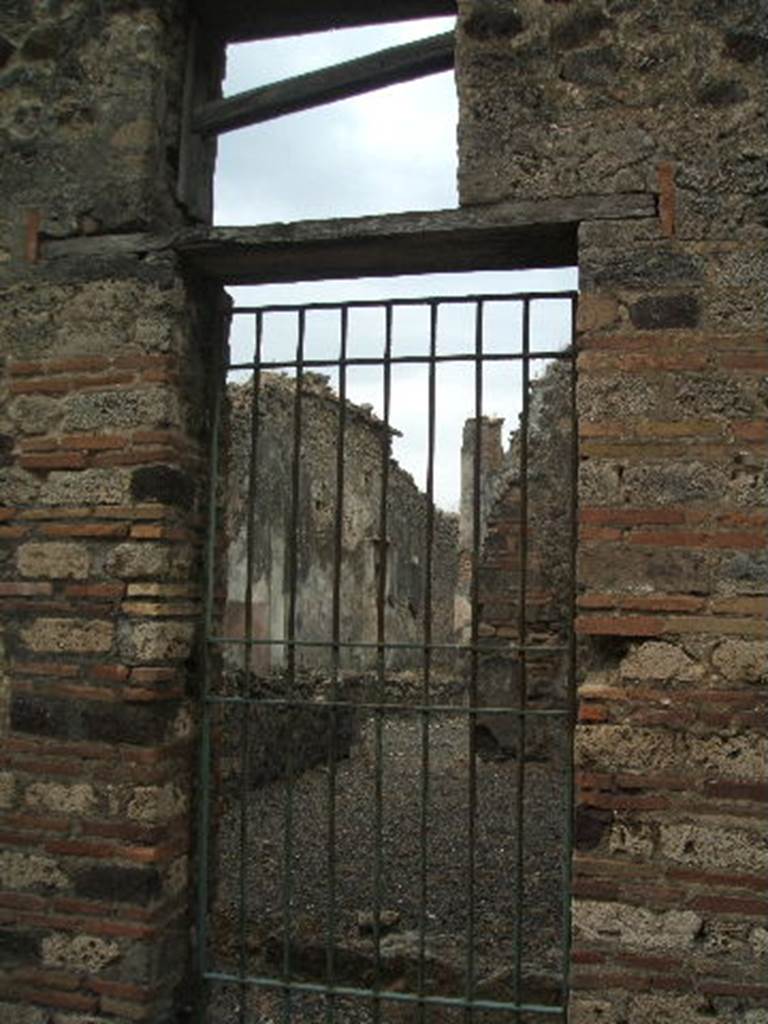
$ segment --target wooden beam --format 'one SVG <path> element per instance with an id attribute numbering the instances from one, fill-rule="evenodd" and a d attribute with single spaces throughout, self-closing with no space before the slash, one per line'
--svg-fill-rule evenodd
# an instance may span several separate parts
<path id="1" fill-rule="evenodd" d="M 651 193 L 629 193 L 620 195 L 576 197 L 565 199 L 519 201 L 449 210 L 238 227 L 190 228 L 165 237 L 143 234 L 81 237 L 43 242 L 40 251 L 49 275 L 62 277 L 82 275 L 93 268 L 136 265 L 144 274 L 168 257 L 179 258 L 192 271 L 223 284 L 249 284 L 488 269 L 530 269 L 577 265 L 577 229 L 581 221 L 618 220 L 656 217 L 656 196 Z"/>
<path id="2" fill-rule="evenodd" d="M 190 267 L 225 284 L 248 284 L 493 269 L 532 269 L 569 266 L 577 264 L 577 228 L 582 220 L 655 217 L 655 197 L 650 194 L 629 194 L 622 196 L 591 196 L 560 200 L 514 202 L 487 207 L 264 225 L 256 227 L 214 228 L 178 236 L 173 248 Z"/>
<path id="3" fill-rule="evenodd" d="M 456 0 L 321 0 L 279 0 L 269 4 L 261 0 L 192 0 L 192 7 L 206 30 L 229 42 L 237 42 L 286 36 L 335 29 L 378 24 L 443 15 L 456 15 L 457 9 Z"/>
<path id="4" fill-rule="evenodd" d="M 193 130 L 205 135 L 218 134 L 364 93 L 386 86 L 411 80 L 452 68 L 454 63 L 454 34 L 450 32 L 411 43 L 385 49 L 369 55 L 204 104 L 194 111 L 192 123 Z"/>

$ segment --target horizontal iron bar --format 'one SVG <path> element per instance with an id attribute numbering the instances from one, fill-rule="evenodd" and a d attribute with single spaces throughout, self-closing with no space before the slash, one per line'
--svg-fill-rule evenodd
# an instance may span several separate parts
<path id="1" fill-rule="evenodd" d="M 560 291 L 539 291 L 508 293 L 479 293 L 456 295 L 436 295 L 379 299 L 365 299 L 342 301 L 328 301 L 294 304 L 269 304 L 261 306 L 234 306 L 230 315 L 281 312 L 296 312 L 300 310 L 324 310 L 383 307 L 414 306 L 437 304 L 466 304 L 480 302 L 518 302 L 553 299 L 571 299 L 579 297 L 577 290 L 564 290 Z"/>
<path id="2" fill-rule="evenodd" d="M 193 112 L 192 130 L 207 135 L 226 132 L 366 93 L 387 86 L 397 84 L 451 69 L 454 64 L 454 32 L 449 32 L 413 42 L 384 49 L 368 55 L 203 104 Z"/>
<path id="3" fill-rule="evenodd" d="M 460 362 L 481 362 L 520 361 L 529 362 L 553 359 L 570 359 L 572 355 L 570 350 L 541 350 L 527 354 L 517 353 L 485 353 L 479 356 L 474 353 L 464 353 L 440 355 L 373 357 L 349 357 L 343 360 L 321 359 L 302 359 L 301 367 L 360 366 L 405 364 L 426 364 Z M 299 364 L 294 360 L 261 360 L 258 365 L 260 369 L 279 369 L 294 368 Z M 228 370 L 239 370 L 254 369 L 256 364 L 252 362 L 229 364 Z"/>
<path id="4" fill-rule="evenodd" d="M 532 644 L 518 645 L 511 641 L 482 644 L 434 643 L 426 645 L 422 643 L 413 642 L 339 641 L 322 640 L 310 641 L 266 638 L 261 639 L 210 635 L 207 639 L 207 643 L 256 646 L 287 646 L 308 648 L 347 649 L 404 650 L 416 650 L 423 651 L 446 650 L 463 652 L 518 651 L 546 654 L 562 653 L 570 649 L 565 645 L 540 645 Z"/>
<path id="5" fill-rule="evenodd" d="M 346 986 L 290 981 L 270 977 L 229 975 L 223 972 L 208 972 L 203 975 L 204 980 L 217 983 L 245 985 L 255 987 L 280 989 L 285 992 L 302 992 L 333 997 L 346 997 L 382 1000 L 404 1003 L 451 1007 L 484 1011 L 507 1011 L 533 1013 L 563 1017 L 566 1007 L 531 1003 L 518 1003 L 433 995 L 425 995 L 381 989 L 368 989 Z"/>
<path id="6" fill-rule="evenodd" d="M 547 709 L 492 706 L 472 706 L 433 704 L 339 701 L 341 700 L 316 701 L 305 699 L 277 698 L 251 698 L 236 696 L 221 696 L 211 695 L 206 698 L 209 704 L 222 705 L 240 705 L 282 708 L 308 708 L 334 711 L 340 709 L 359 709 L 379 711 L 435 712 L 468 716 L 480 714 L 505 715 L 520 717 L 562 717 L 570 714 L 570 709 L 566 708 Z"/>

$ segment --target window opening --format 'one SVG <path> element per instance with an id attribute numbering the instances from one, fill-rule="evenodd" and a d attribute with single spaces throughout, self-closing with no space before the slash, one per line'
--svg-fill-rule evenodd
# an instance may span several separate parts
<path id="1" fill-rule="evenodd" d="M 220 224 L 247 223 L 455 207 L 457 105 L 452 72 L 437 74 L 224 134 L 219 138 L 215 192 L 215 221 Z M 432 18 L 426 20 L 233 45 L 228 48 L 226 94 L 235 93 L 386 48 L 449 32 L 454 28 L 455 18 Z"/>

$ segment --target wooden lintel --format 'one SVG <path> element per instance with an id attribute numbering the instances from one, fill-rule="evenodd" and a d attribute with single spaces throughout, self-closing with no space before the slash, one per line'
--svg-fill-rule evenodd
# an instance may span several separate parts
<path id="1" fill-rule="evenodd" d="M 655 197 L 650 194 L 631 194 L 620 196 L 591 196 L 572 199 L 521 202 L 453 210 L 266 225 L 255 227 L 214 228 L 178 238 L 174 249 L 193 269 L 227 284 L 246 284 L 491 269 L 530 269 L 576 265 L 577 261 L 577 231 L 580 221 L 655 216 Z"/>
<path id="2" fill-rule="evenodd" d="M 492 269 L 530 269 L 576 265 L 578 225 L 584 221 L 656 217 L 656 198 L 651 192 L 514 202 L 449 210 L 237 227 L 189 228 L 163 238 L 150 235 L 96 236 L 44 242 L 41 258 L 61 266 L 84 267 L 96 261 L 123 260 L 175 254 L 192 270 L 209 279 L 230 285 Z"/>
<path id="3" fill-rule="evenodd" d="M 403 82 L 450 69 L 454 63 L 454 34 L 450 32 L 382 50 L 369 55 L 204 104 L 194 111 L 192 123 L 193 130 L 205 135 L 219 134 L 371 91 L 386 86 Z"/>
<path id="4" fill-rule="evenodd" d="M 207 31 L 229 42 L 262 39 L 335 29 L 377 24 L 435 16 L 456 14 L 456 0 L 321 0 L 282 0 L 268 5 L 261 0 L 191 0 L 193 9 Z"/>

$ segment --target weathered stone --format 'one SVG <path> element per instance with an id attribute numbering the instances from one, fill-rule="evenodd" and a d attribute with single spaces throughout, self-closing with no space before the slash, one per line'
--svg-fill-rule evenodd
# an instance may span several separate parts
<path id="1" fill-rule="evenodd" d="M 62 404 L 59 398 L 39 395 L 23 395 L 16 398 L 9 406 L 9 414 L 19 431 L 27 435 L 48 434 L 57 428 L 61 419 Z"/>
<path id="2" fill-rule="evenodd" d="M 28 1005 L 23 1005 L 17 1002 L 0 1001 L 0 1019 L 6 1024 L 48 1024 L 51 1019 L 49 1012 L 39 1007 Z"/>
<path id="3" fill-rule="evenodd" d="M 571 1024 L 620 1024 L 620 1018 L 618 1009 L 607 1001 L 597 999 L 574 990 L 571 994 L 569 1001 L 568 1019 Z"/>
<path id="4" fill-rule="evenodd" d="M 125 389 L 106 391 L 91 391 L 71 395 L 61 404 L 62 429 L 69 432 L 101 430 L 106 431 L 119 428 L 152 429 L 178 427 L 181 423 L 181 414 L 177 395 L 170 388 L 150 387 L 140 390 Z"/>
<path id="5" fill-rule="evenodd" d="M 159 576 L 168 581 L 187 578 L 192 564 L 192 549 L 187 545 L 169 545 L 145 541 L 143 542 L 127 542 L 116 547 L 105 560 L 105 569 L 109 574 L 122 579 L 134 579 Z"/>
<path id="6" fill-rule="evenodd" d="M 112 865 L 100 865 L 80 869 L 74 873 L 73 879 L 76 896 L 113 902 L 146 905 L 159 897 L 162 889 L 160 875 L 156 869 L 135 868 Z"/>
<path id="7" fill-rule="evenodd" d="M 557 48 L 566 50 L 582 46 L 611 26 L 611 21 L 602 10 L 596 7 L 583 9 L 569 13 L 553 26 L 550 37 L 552 44 Z"/>
<path id="8" fill-rule="evenodd" d="M 748 734 L 704 737 L 669 730 L 620 725 L 582 725 L 578 731 L 576 739 L 576 761 L 584 768 L 599 771 L 612 771 L 650 773 L 665 771 L 692 773 L 699 772 L 734 780 L 759 778 L 768 753 L 768 744 L 763 737 Z"/>
<path id="9" fill-rule="evenodd" d="M 610 852 L 614 854 L 620 854 L 648 861 L 654 852 L 655 843 L 652 827 L 642 822 L 635 822 L 630 819 L 619 819 L 614 822 L 610 830 L 608 845 Z"/>
<path id="10" fill-rule="evenodd" d="M 29 807 L 47 810 L 53 813 L 84 815 L 92 813 L 96 805 L 96 798 L 93 786 L 87 783 L 77 783 L 69 785 L 53 782 L 37 782 L 27 787 L 24 792 L 24 801 Z"/>
<path id="11" fill-rule="evenodd" d="M 523 31 L 524 23 L 519 11 L 514 7 L 495 0 L 481 0 L 473 9 L 470 15 L 463 24 L 463 31 L 471 38 L 482 41 L 492 39 L 514 37 Z"/>
<path id="12" fill-rule="evenodd" d="M 690 682 L 701 678 L 704 672 L 703 666 L 697 663 L 680 648 L 669 643 L 652 641 L 635 646 L 621 664 L 620 673 L 623 678 L 670 680 L 678 682 Z"/>
<path id="13" fill-rule="evenodd" d="M 649 951 L 682 953 L 692 948 L 703 921 L 695 912 L 674 910 L 659 912 L 619 903 L 606 903 L 577 899 L 574 904 L 573 914 L 574 932 L 578 939 L 589 941 L 617 942 L 624 948 Z"/>
<path id="14" fill-rule="evenodd" d="M 743 102 L 749 98 L 749 92 L 741 81 L 729 79 L 711 80 L 704 84 L 698 92 L 696 98 L 699 103 L 719 108 Z"/>
<path id="15" fill-rule="evenodd" d="M 49 700 L 23 694 L 17 694 L 12 697 L 10 704 L 10 725 L 12 730 L 37 735 L 64 739 L 70 737 L 70 708 L 66 702 L 58 700 Z"/>
<path id="16" fill-rule="evenodd" d="M 182 660 L 188 658 L 191 652 L 195 631 L 194 623 L 163 621 L 153 622 L 125 623 L 121 631 L 119 643 L 121 654 L 127 658 L 147 662 L 170 660 Z"/>
<path id="17" fill-rule="evenodd" d="M 581 850 L 592 850 L 599 846 L 610 827 L 613 820 L 613 811 L 580 806 L 574 812 L 574 848 Z"/>
<path id="18" fill-rule="evenodd" d="M 26 890 L 32 888 L 61 889 L 68 886 L 69 881 L 54 858 L 37 854 L 30 854 L 13 851 L 0 851 L 0 876 L 3 880 L 4 888 L 9 891 Z"/>
<path id="19" fill-rule="evenodd" d="M 22 576 L 52 579 L 86 579 L 89 573 L 90 557 L 88 546 L 83 543 L 57 542 L 29 542 L 19 549 L 17 555 L 17 566 Z"/>
<path id="20" fill-rule="evenodd" d="M 128 817 L 134 820 L 152 824 L 164 822 L 181 814 L 186 810 L 187 802 L 185 795 L 173 783 L 167 783 L 163 786 L 154 786 L 136 787 L 127 808 Z"/>
<path id="21" fill-rule="evenodd" d="M 625 1019 L 633 1024 L 703 1024 L 712 1014 L 710 1001 L 705 995 L 691 994 L 680 995 L 674 994 L 663 994 L 650 992 L 634 995 L 630 998 Z"/>
<path id="22" fill-rule="evenodd" d="M 638 289 L 646 289 L 654 285 L 665 287 L 683 283 L 699 283 L 703 277 L 702 261 L 695 256 L 679 249 L 661 248 L 657 245 L 652 248 L 635 248 L 629 252 L 617 252 L 608 260 L 603 253 L 587 254 L 584 264 L 583 280 L 586 287 L 602 288 L 619 287 Z M 660 296 L 645 301 L 656 304 L 653 308 L 657 317 L 665 315 L 659 303 L 676 297 Z M 642 326 L 637 318 L 644 314 L 637 311 L 637 306 L 633 306 L 629 312 L 636 326 Z M 686 326 L 687 324 L 670 324 L 667 326 Z M 656 326 L 666 326 L 660 322 Z"/>
<path id="23" fill-rule="evenodd" d="M 564 58 L 562 66 L 562 78 L 582 85 L 593 86 L 605 85 L 611 82 L 621 64 L 620 56 L 612 46 L 602 46 L 570 53 Z"/>
<path id="24" fill-rule="evenodd" d="M 10 929 L 2 928 L 0 932 L 0 964 L 4 970 L 39 960 L 40 942 L 40 936 L 36 933 L 19 929 Z"/>
<path id="25" fill-rule="evenodd" d="M 667 328 L 679 328 L 696 327 L 700 318 L 700 303 L 696 296 L 688 294 L 654 295 L 644 297 L 630 306 L 630 317 L 634 326 L 643 330 L 655 330 Z"/>
<path id="26" fill-rule="evenodd" d="M 42 939 L 42 959 L 45 966 L 71 969 L 80 972 L 96 973 L 120 958 L 121 950 L 117 942 L 97 936 L 85 934 L 72 935 L 64 932 L 55 932 Z"/>
<path id="27" fill-rule="evenodd" d="M 103 705 L 98 702 L 90 702 L 81 706 L 76 726 L 79 737 L 94 742 L 151 746 L 165 742 L 171 738 L 174 722 L 174 709 L 166 705 L 159 707 L 117 702 Z"/>
<path id="28" fill-rule="evenodd" d="M 713 666 L 729 683 L 749 683 L 768 682 L 768 643 L 761 641 L 753 641 L 729 638 L 718 644 L 712 655 Z"/>
<path id="29" fill-rule="evenodd" d="M 118 469 L 99 469 L 93 468 L 77 471 L 54 471 L 50 473 L 40 499 L 44 505 L 72 505 L 76 506 L 91 504 L 95 505 L 124 504 L 129 501 L 129 478 L 125 471 Z"/>
<path id="30" fill-rule="evenodd" d="M 665 857 L 678 863 L 695 866 L 712 871 L 721 870 L 751 874 L 764 874 L 768 869 L 768 849 L 764 834 L 712 825 L 677 824 L 663 825 L 659 829 L 661 854 Z"/>
<path id="31" fill-rule="evenodd" d="M 159 465 L 142 467 L 134 471 L 131 478 L 131 495 L 135 501 L 155 501 L 187 508 L 191 506 L 195 492 L 194 482 L 188 474 L 172 466 Z"/>
<path id="32" fill-rule="evenodd" d="M 730 30 L 726 33 L 724 52 L 726 56 L 744 64 L 752 63 L 765 53 L 768 46 L 768 33 L 764 36 L 746 31 Z"/>
<path id="33" fill-rule="evenodd" d="M 36 652 L 87 653 L 103 653 L 111 650 L 114 634 L 114 623 L 103 620 L 95 620 L 52 618 L 39 618 L 22 632 L 22 639 L 31 650 Z"/>
<path id="34" fill-rule="evenodd" d="M 15 784 L 14 775 L 10 772 L 0 772 L 0 809 L 9 809 L 13 805 L 15 794 Z"/>

